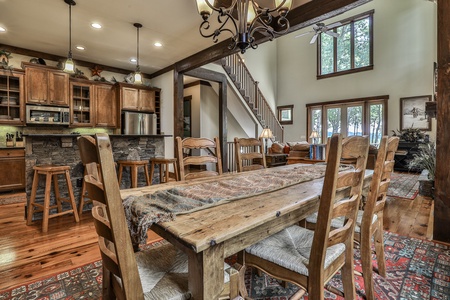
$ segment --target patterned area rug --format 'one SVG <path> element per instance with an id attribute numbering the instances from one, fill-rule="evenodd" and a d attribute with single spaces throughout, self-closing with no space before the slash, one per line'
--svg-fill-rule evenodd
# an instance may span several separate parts
<path id="1" fill-rule="evenodd" d="M 450 300 L 450 247 L 423 240 L 409 238 L 390 233 L 385 231 L 387 270 L 387 275 L 386 279 L 374 273 L 376 299 L 429 299 L 434 300 L 439 299 Z M 0 291 L 0 300 L 37 299 L 71 300 L 76 299 L 101 299 L 101 262 L 97 261 L 72 270 L 4 291 Z M 260 277 L 249 267 L 246 273 L 246 284 L 252 298 L 256 300 L 287 300 L 298 289 L 292 285 L 285 289 L 275 280 L 266 275 Z M 364 299 L 364 285 L 361 277 L 356 276 L 356 283 L 358 299 Z M 342 286 L 339 273 L 331 281 L 331 285 L 342 291 Z M 355 251 L 355 262 L 357 270 L 361 271 L 359 251 Z M 344 299 L 327 292 L 325 299 Z M 303 299 L 308 299 L 306 295 Z"/>
<path id="2" fill-rule="evenodd" d="M 394 197 L 405 198 L 413 200 L 417 196 L 419 188 L 419 183 L 418 179 L 421 174 L 409 173 L 399 173 L 393 172 L 391 176 L 391 182 L 389 186 L 387 195 Z"/>

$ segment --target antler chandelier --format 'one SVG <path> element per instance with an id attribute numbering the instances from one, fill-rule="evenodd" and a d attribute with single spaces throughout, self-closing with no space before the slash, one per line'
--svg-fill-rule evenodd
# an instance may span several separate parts
<path id="1" fill-rule="evenodd" d="M 286 17 L 292 5 L 292 0 L 275 0 L 275 8 L 266 8 L 261 6 L 254 0 L 233 0 L 229 7 L 220 6 L 223 1 L 205 0 L 196 0 L 199 14 L 202 16 L 203 20 L 199 28 L 200 33 L 203 37 L 208 38 L 212 37 L 214 43 L 218 43 L 218 36 L 223 32 L 230 32 L 232 41 L 228 48 L 232 50 L 238 47 L 243 54 L 250 47 L 256 50 L 257 46 L 254 35 L 257 31 L 268 36 L 272 41 L 276 34 L 279 35 L 286 33 L 290 27 L 289 21 Z M 211 29 L 209 19 L 214 10 L 218 13 L 218 18 L 219 28 L 215 29 Z M 272 23 L 275 17 L 276 25 L 279 30 L 274 29 Z M 218 5 L 212 4 L 209 2 L 218 2 Z"/>

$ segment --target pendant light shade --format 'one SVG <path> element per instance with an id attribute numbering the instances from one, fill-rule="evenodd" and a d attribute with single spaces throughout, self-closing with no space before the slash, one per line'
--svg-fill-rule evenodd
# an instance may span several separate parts
<path id="1" fill-rule="evenodd" d="M 142 79 L 142 75 L 140 71 L 139 60 L 139 29 L 142 28 L 142 24 L 138 23 L 134 23 L 133 25 L 137 28 L 137 54 L 136 65 L 136 69 L 133 76 L 134 78 L 134 84 L 141 84 L 143 83 Z"/>
<path id="2" fill-rule="evenodd" d="M 72 0 L 64 0 L 65 3 L 69 5 L 69 50 L 68 57 L 64 64 L 64 68 L 63 71 L 69 73 L 74 73 L 75 71 L 75 67 L 74 63 L 72 59 L 71 42 L 71 30 L 72 21 L 71 19 L 72 15 L 71 10 L 72 6 L 76 5 L 76 2 Z"/>

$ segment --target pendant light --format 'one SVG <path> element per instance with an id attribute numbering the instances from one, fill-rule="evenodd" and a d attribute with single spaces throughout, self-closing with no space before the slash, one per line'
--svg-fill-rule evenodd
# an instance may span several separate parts
<path id="1" fill-rule="evenodd" d="M 133 25 L 137 28 L 137 54 L 136 65 L 136 69 L 133 76 L 134 78 L 134 84 L 142 84 L 142 75 L 140 71 L 139 60 L 139 29 L 142 28 L 142 24 L 138 23 L 134 23 Z"/>
<path id="2" fill-rule="evenodd" d="M 76 2 L 72 0 L 64 0 L 65 3 L 69 5 L 69 50 L 68 57 L 64 64 L 64 68 L 63 71 L 69 73 L 74 73 L 75 71 L 75 67 L 74 63 L 72 59 L 71 42 L 72 20 L 71 21 L 72 15 L 71 10 L 72 6 L 76 5 Z"/>

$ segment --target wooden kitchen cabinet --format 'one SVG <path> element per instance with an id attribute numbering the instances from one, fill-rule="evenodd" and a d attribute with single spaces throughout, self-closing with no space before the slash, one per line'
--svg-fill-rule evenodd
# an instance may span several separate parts
<path id="1" fill-rule="evenodd" d="M 13 190 L 24 189 L 26 185 L 25 178 L 25 149 L 0 149 L 0 170 L 7 170 L 9 171 L 0 172 L 0 191 L 6 191 Z"/>
<path id="2" fill-rule="evenodd" d="M 44 104 L 58 106 L 69 106 L 69 74 L 63 72 L 56 67 L 52 67 L 23 62 L 21 66 L 25 69 L 26 103 L 35 104 Z"/>
<path id="3" fill-rule="evenodd" d="M 117 128 L 120 113 L 119 109 L 118 100 L 116 89 L 112 84 L 98 84 L 94 84 L 95 106 L 96 115 L 95 122 L 95 127 L 108 127 Z"/>
<path id="4" fill-rule="evenodd" d="M 93 119 L 95 114 L 93 102 L 94 102 L 93 95 L 93 85 L 85 80 L 80 80 L 74 79 L 70 81 L 70 125 L 74 127 L 92 127 L 94 123 Z"/>
<path id="5" fill-rule="evenodd" d="M 0 124 L 7 125 L 24 125 L 25 123 L 24 87 L 24 73 L 20 71 L 0 70 Z"/>
<path id="6" fill-rule="evenodd" d="M 160 90 L 144 86 L 140 86 L 131 84 L 123 83 L 118 83 L 118 87 L 119 91 L 121 107 L 122 110 L 126 110 L 155 113 L 155 102 L 156 92 Z"/>

